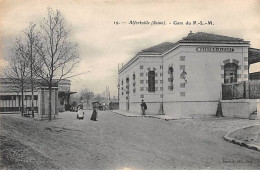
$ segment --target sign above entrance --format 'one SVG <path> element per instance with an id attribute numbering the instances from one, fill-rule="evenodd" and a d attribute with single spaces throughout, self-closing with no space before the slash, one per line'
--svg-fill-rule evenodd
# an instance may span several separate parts
<path id="1" fill-rule="evenodd" d="M 198 52 L 234 52 L 234 48 L 230 47 L 197 47 L 196 50 Z"/>

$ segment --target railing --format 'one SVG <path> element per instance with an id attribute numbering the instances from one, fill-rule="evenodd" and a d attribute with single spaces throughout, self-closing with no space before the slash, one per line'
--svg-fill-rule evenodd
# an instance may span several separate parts
<path id="1" fill-rule="evenodd" d="M 246 81 L 230 84 L 222 84 L 222 100 L 226 100 L 241 99 L 260 99 L 260 80 L 252 80 L 250 81 Z"/>

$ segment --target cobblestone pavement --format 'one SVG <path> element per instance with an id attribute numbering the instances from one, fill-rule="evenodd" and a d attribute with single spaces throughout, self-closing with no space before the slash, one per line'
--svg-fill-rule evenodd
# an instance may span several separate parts
<path id="1" fill-rule="evenodd" d="M 51 166 L 45 168 L 48 169 L 152 169 L 260 169 L 260 152 L 248 149 L 228 142 L 222 139 L 225 134 L 236 129 L 252 125 L 259 124 L 259 120 L 253 120 L 222 118 L 212 118 L 177 120 L 173 120 L 167 121 L 158 119 L 142 117 L 127 117 L 109 112 L 104 112 L 100 111 L 98 115 L 98 121 L 90 121 L 91 112 L 86 111 L 84 120 L 80 120 L 76 119 L 76 113 L 66 112 L 59 115 L 60 118 L 50 122 L 46 121 L 39 121 L 17 115 L 0 115 L 0 135 L 19 142 L 42 157 L 37 160 L 41 163 L 45 158 Z M 27 167 L 23 165 L 19 169 L 40 169 L 43 167 Z M 3 169 L 6 165 L 6 158 L 2 157 L 1 163 Z M 7 163 L 9 169 L 17 168 L 14 163 Z M 0 152 L 3 153 L 2 147 Z"/>
<path id="2" fill-rule="evenodd" d="M 45 157 L 36 151 L 25 145 L 20 143 L 21 142 L 12 139 L 5 136 L 0 135 L 0 148 L 1 154 L 0 165 L 0 169 L 11 169 L 15 170 L 28 169 L 39 169 L 43 170 L 50 169 L 60 169 L 57 167 L 53 164 L 51 159 Z"/>

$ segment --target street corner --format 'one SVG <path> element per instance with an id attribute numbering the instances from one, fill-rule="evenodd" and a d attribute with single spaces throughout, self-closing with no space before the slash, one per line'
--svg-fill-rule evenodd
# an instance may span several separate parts
<path id="1" fill-rule="evenodd" d="M 234 144 L 235 144 L 251 149 L 258 151 L 260 151 L 260 125 L 252 125 L 254 126 L 250 126 L 238 129 L 234 131 L 230 132 L 223 137 L 223 139 Z"/>

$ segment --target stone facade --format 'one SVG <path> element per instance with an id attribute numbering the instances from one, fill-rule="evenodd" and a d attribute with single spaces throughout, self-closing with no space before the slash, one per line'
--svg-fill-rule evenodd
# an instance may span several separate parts
<path id="1" fill-rule="evenodd" d="M 248 70 L 248 54 L 249 42 L 242 39 L 206 33 L 199 32 L 197 33 L 191 33 L 186 37 L 176 43 L 172 43 L 166 42 L 141 51 L 125 65 L 119 71 L 119 76 L 120 84 L 119 88 L 120 102 L 120 110 L 128 111 L 137 113 L 141 113 L 140 104 L 142 98 L 148 105 L 147 114 L 164 114 L 177 116 L 204 115 L 212 115 L 216 113 L 218 103 L 221 99 L 222 84 L 228 82 L 234 82 L 247 81 L 249 73 Z M 234 75 L 232 69 L 227 69 L 229 64 L 232 64 L 235 68 Z M 151 91 L 151 85 L 156 88 Z M 155 75 L 149 78 L 149 74 Z"/>

